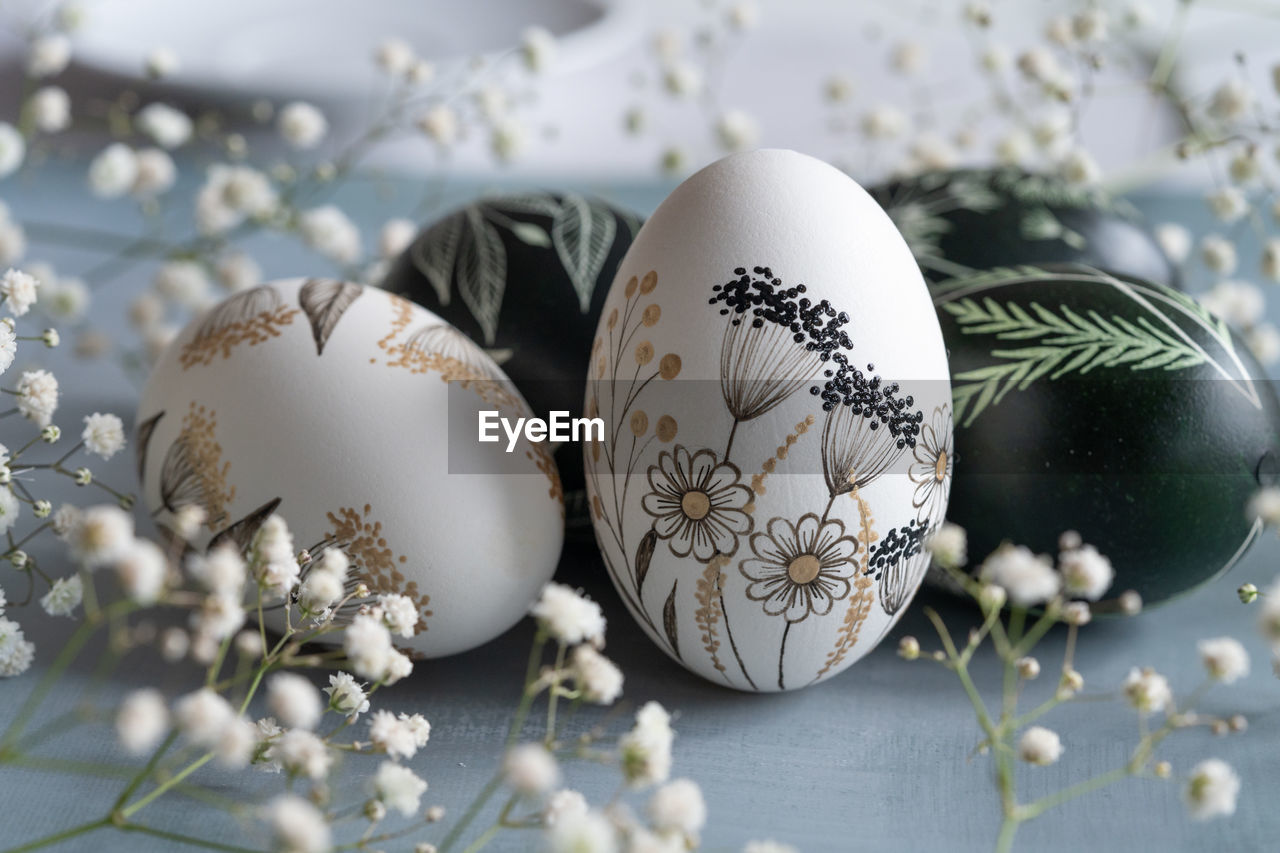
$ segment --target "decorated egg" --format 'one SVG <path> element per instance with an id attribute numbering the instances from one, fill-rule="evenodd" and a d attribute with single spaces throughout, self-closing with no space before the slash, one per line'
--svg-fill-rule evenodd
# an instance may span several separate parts
<path id="1" fill-rule="evenodd" d="M 525 193 L 486 197 L 449 214 L 423 231 L 392 267 L 382 286 L 436 312 L 488 352 L 514 382 L 535 413 L 544 418 L 554 409 L 580 415 L 587 359 L 606 290 L 640 223 L 635 215 L 590 197 L 576 194 Z M 565 451 L 555 453 L 567 491 L 570 522 L 587 523 L 583 507 L 580 447 L 564 445 Z"/>
<path id="2" fill-rule="evenodd" d="M 856 183 L 830 165 L 792 151 L 767 150 L 728 156 L 690 177 L 667 198 L 640 231 L 610 288 L 592 350 L 585 410 L 603 422 L 602 437 L 583 446 L 595 534 L 610 577 L 632 615 L 659 648 L 688 669 L 718 684 L 753 692 L 797 689 L 835 675 L 869 652 L 901 617 L 929 564 L 922 540 L 944 517 L 952 468 L 950 396 L 944 347 L 924 282 L 906 245 L 882 210 Z"/>
<path id="3" fill-rule="evenodd" d="M 372 592 L 406 594 L 419 608 L 418 634 L 406 643 L 426 657 L 462 652 L 495 637 L 519 620 L 555 568 L 563 538 L 561 488 L 546 444 L 480 443 L 477 426 L 482 410 L 513 418 L 528 414 L 527 406 L 488 355 L 433 313 L 385 291 L 337 281 L 295 279 L 263 285 L 230 297 L 190 323 L 166 349 L 150 376 L 139 408 L 136 442 L 142 494 L 156 521 L 164 526 L 181 507 L 195 503 L 205 511 L 205 526 L 198 544 L 228 539 L 244 546 L 269 513 L 287 520 L 297 546 L 317 553 L 334 544 L 351 556 L 353 579 L 365 582 Z"/>
<path id="4" fill-rule="evenodd" d="M 1273 483 L 1280 472 L 1280 407 L 1273 389 L 1239 337 L 1189 296 L 1162 286 L 1085 267 L 1025 268 L 997 270 L 944 284 L 935 290 L 934 299 L 951 360 L 957 470 L 948 518 L 968 529 L 970 557 L 976 562 L 1006 539 L 1045 553 L 1056 553 L 1059 534 L 1072 529 L 1110 558 L 1116 572 L 1112 596 L 1133 588 L 1150 604 L 1187 591 L 1229 569 L 1259 533 L 1262 524 L 1246 517 L 1247 500 L 1260 485 Z"/>
<path id="5" fill-rule="evenodd" d="M 927 279 L 932 283 L 986 269 L 1032 263 L 1082 263 L 1180 288 L 1179 275 L 1132 205 L 1095 187 L 1072 185 L 1060 179 L 1009 167 L 990 170 L 965 170 L 926 173 L 875 188 L 871 191 L 904 235 Z"/>

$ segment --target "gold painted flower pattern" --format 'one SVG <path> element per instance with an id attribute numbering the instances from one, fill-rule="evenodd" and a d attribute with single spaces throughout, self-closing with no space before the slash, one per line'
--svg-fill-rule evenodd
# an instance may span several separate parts
<path id="1" fill-rule="evenodd" d="M 642 509 L 654 518 L 653 529 L 660 538 L 668 541 L 672 553 L 681 558 L 692 553 L 698 561 L 706 562 L 718 553 L 730 557 L 738 549 L 738 538 L 752 531 L 754 521 L 745 508 L 751 501 L 752 493 L 749 487 L 741 483 L 741 472 L 735 464 L 718 461 L 714 451 L 703 449 L 691 454 L 683 445 L 677 445 L 673 451 L 660 453 L 658 464 L 648 469 L 649 492 L 642 498 Z"/>
<path id="2" fill-rule="evenodd" d="M 403 594 L 413 601 L 419 613 L 418 632 L 427 631 L 428 618 L 433 614 L 429 608 L 430 596 L 420 592 L 416 581 L 406 581 L 400 567 L 407 561 L 405 556 L 396 556 L 388 544 L 381 522 L 370 519 L 371 505 L 366 503 L 361 511 L 348 506 L 327 514 L 331 529 L 325 538 L 344 550 L 351 559 L 356 577 L 367 585 L 373 593 Z"/>
<path id="3" fill-rule="evenodd" d="M 192 339 L 183 345 L 179 360 L 183 370 L 199 365 L 207 365 L 219 358 L 226 359 L 235 347 L 242 345 L 253 346 L 279 336 L 283 327 L 291 324 L 299 309 L 283 305 L 277 292 L 272 286 L 262 285 L 231 297 L 209 311 L 198 327 Z"/>
<path id="4" fill-rule="evenodd" d="M 816 514 L 807 513 L 795 524 L 781 517 L 770 520 L 767 531 L 752 535 L 750 545 L 756 556 L 745 560 L 739 565 L 739 572 L 750 581 L 746 594 L 749 599 L 762 603 L 764 611 L 770 616 L 783 616 L 789 624 L 802 621 L 812 614 L 823 616 L 830 612 L 834 603 L 847 597 L 851 589 L 850 580 L 858 567 L 854 559 L 858 549 L 856 540 L 846 535 L 843 523 L 836 519 L 820 520 Z"/>
<path id="5" fill-rule="evenodd" d="M 917 510 L 917 521 L 931 523 L 939 521 L 945 510 L 954 463 L 952 420 L 950 406 L 945 404 L 934 409 L 930 423 L 922 425 L 921 434 L 913 451 L 914 461 L 909 467 L 908 476 L 915 485 L 912 504 Z"/>
<path id="6" fill-rule="evenodd" d="M 181 430 L 166 452 L 160 474 L 160 493 L 163 506 L 171 512 L 177 512 L 182 506 L 195 505 L 205 510 L 205 525 L 210 531 L 219 529 L 227 520 L 227 509 L 236 496 L 235 486 L 227 483 L 231 462 L 222 460 L 222 447 L 215 437 L 217 417 L 215 412 L 193 402 L 183 420 Z"/>

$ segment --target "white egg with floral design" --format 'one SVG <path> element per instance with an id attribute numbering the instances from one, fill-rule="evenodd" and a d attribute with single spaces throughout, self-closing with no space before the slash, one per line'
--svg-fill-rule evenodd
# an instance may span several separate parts
<path id="1" fill-rule="evenodd" d="M 563 539 L 563 504 L 558 474 L 546 446 L 522 441 L 508 454 L 505 443 L 477 442 L 478 412 L 493 409 L 508 419 L 528 415 L 524 401 L 485 353 L 434 314 L 386 291 L 338 281 L 294 279 L 263 285 L 230 297 L 191 322 L 163 353 L 149 378 L 138 412 L 136 443 L 143 499 L 158 524 L 169 527 L 183 506 L 194 504 L 204 509 L 205 525 L 193 545 L 230 540 L 243 547 L 272 512 L 287 520 L 297 546 L 317 556 L 336 543 L 352 557 L 348 591 L 362 581 L 373 592 L 408 595 L 418 609 L 417 634 L 403 643 L 427 658 L 463 651 L 496 637 L 519 620 L 555 569 Z M 346 617 L 363 603 L 352 599 L 338 615 Z M 267 611 L 282 621 L 283 607 Z"/>
<path id="2" fill-rule="evenodd" d="M 918 267 L 904 241 L 882 210 L 854 181 L 825 163 L 791 151 L 767 150 L 729 156 L 690 177 L 667 198 L 637 235 L 613 282 L 594 344 L 586 400 L 587 413 L 605 420 L 605 438 L 583 447 L 593 522 L 608 572 L 629 610 L 657 645 L 690 670 L 714 682 L 745 690 L 774 691 L 800 688 L 841 672 L 876 646 L 905 610 L 929 566 L 925 540 L 945 516 L 953 463 L 948 367 L 939 325 Z"/>

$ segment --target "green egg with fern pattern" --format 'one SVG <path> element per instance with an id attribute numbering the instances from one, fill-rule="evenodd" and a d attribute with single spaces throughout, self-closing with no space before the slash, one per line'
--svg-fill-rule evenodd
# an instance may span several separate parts
<path id="1" fill-rule="evenodd" d="M 1059 534 L 1073 529 L 1111 559 L 1117 575 L 1109 596 L 1135 589 L 1148 605 L 1175 598 L 1228 571 L 1261 532 L 1261 523 L 1246 516 L 1246 504 L 1255 490 L 1280 478 L 1280 403 L 1265 374 L 1236 333 L 1185 294 L 1160 285 L 1083 266 L 1025 267 L 996 269 L 934 286 L 934 302 L 949 352 L 952 379 L 956 466 L 948 518 L 967 529 L 973 566 L 1006 539 L 1044 553 L 1056 553 Z"/>
<path id="2" fill-rule="evenodd" d="M 585 194 L 534 191 L 483 196 L 426 226 L 391 267 L 381 286 L 424 306 L 446 320 L 502 367 L 538 416 L 546 418 L 551 411 L 566 411 L 580 417 L 590 350 L 608 286 L 641 223 L 638 215 Z M 555 454 L 565 489 L 567 523 L 586 534 L 590 525 L 583 501 L 583 476 L 580 449 L 568 446 Z M 449 342 L 455 348 L 468 346 L 465 338 Z"/>
<path id="3" fill-rule="evenodd" d="M 1053 175 L 1031 173 L 1014 167 L 928 172 L 881 185 L 870 190 L 904 236 L 929 285 L 977 271 L 1020 264 L 1083 263 L 1181 289 L 1179 274 L 1147 227 L 1140 212 L 1125 199 L 1113 196 L 1097 186 L 1073 185 Z"/>

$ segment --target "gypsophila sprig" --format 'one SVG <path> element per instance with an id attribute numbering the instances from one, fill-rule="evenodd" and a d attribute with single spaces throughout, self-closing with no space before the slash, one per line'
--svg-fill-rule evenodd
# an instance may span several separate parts
<path id="1" fill-rule="evenodd" d="M 1094 607 L 1126 615 L 1140 610 L 1140 600 L 1126 591 L 1108 600 L 1115 573 L 1108 559 L 1071 530 L 1061 534 L 1058 562 L 1011 543 L 1004 543 L 970 575 L 961 569 L 965 532 L 946 523 L 942 540 L 933 539 L 934 565 L 979 606 L 983 621 L 960 644 L 934 608 L 924 610 L 937 632 L 942 649 L 926 653 L 915 637 L 903 637 L 899 645 L 900 658 L 936 663 L 955 673 L 973 707 L 981 736 L 974 753 L 992 756 L 1002 818 L 996 850 L 1010 851 L 1019 827 L 1059 804 L 1133 776 L 1170 777 L 1167 766 L 1153 757 L 1163 740 L 1177 730 L 1200 724 L 1222 733 L 1243 730 L 1244 724 L 1196 714 L 1194 708 L 1212 684 L 1229 684 L 1247 673 L 1249 659 L 1238 642 L 1227 637 L 1202 641 L 1198 649 L 1207 674 L 1205 682 L 1180 700 L 1165 677 L 1149 668 L 1133 667 L 1117 692 L 1136 712 L 1136 741 L 1125 764 L 1029 802 L 1019 799 L 1018 764 L 1043 767 L 1060 761 L 1065 751 L 1059 734 L 1037 722 L 1048 713 L 1075 703 L 1086 683 L 1074 664 L 1077 633 L 1090 623 Z M 1199 818 L 1230 814 L 1240 782 L 1234 774 L 1211 765 L 1193 774 L 1185 794 L 1192 816 Z M 1026 693 L 1041 683 L 1042 664 L 1033 654 L 1039 642 L 1056 626 L 1066 631 L 1065 653 L 1052 684 L 1044 685 L 1048 697 L 1028 709 L 1021 706 Z M 1004 675 L 998 704 L 990 704 L 970 674 L 970 661 L 987 649 L 999 659 Z M 1280 637 L 1280 609 L 1275 626 Z"/>

